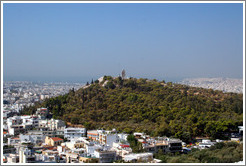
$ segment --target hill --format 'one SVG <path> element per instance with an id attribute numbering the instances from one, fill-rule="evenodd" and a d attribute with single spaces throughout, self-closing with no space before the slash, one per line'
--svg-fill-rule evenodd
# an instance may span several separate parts
<path id="1" fill-rule="evenodd" d="M 206 136 L 214 138 L 223 138 L 226 134 L 233 131 L 237 132 L 237 127 L 243 124 L 243 95 L 234 93 L 223 93 L 222 91 L 192 87 L 186 85 L 174 84 L 171 82 L 165 83 L 165 81 L 158 82 L 157 80 L 139 79 L 134 78 L 124 79 L 120 77 L 114 78 L 110 76 L 105 76 L 99 81 L 97 80 L 86 87 L 76 91 L 70 90 L 68 94 L 48 99 L 41 103 L 38 103 L 34 106 L 23 109 L 22 114 L 33 114 L 39 106 L 47 107 L 52 113 L 54 118 L 58 118 L 70 123 L 83 125 L 89 129 L 94 129 L 101 128 L 108 129 L 117 128 L 117 130 L 129 133 L 134 131 L 145 132 L 153 136 L 174 136 L 180 138 L 185 141 L 189 141 L 193 136 Z"/>

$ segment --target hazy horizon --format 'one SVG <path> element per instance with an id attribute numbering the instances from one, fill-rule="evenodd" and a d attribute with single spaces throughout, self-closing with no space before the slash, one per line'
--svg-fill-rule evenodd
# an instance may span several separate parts
<path id="1" fill-rule="evenodd" d="M 39 82 L 70 82 L 75 83 L 79 82 L 82 83 L 91 82 L 92 79 L 95 80 L 99 79 L 100 77 L 104 76 L 103 74 L 102 76 L 94 77 L 61 77 L 57 78 L 47 77 L 13 77 L 5 77 L 4 80 L 7 81 L 22 81 Z M 182 80 L 186 78 L 172 78 L 168 77 L 164 78 L 148 77 L 133 77 L 136 78 L 141 78 L 152 79 L 156 79 L 160 81 L 164 80 L 170 82 L 177 82 Z M 109 75 L 115 77 L 120 76 L 118 75 Z M 127 75 L 126 77 L 132 77 Z M 107 76 L 109 76 L 108 74 Z"/>
<path id="2" fill-rule="evenodd" d="M 155 79 L 175 82 L 187 78 L 243 78 L 243 4 L 224 3 L 195 3 L 169 4 L 165 3 L 155 4 L 61 4 L 12 4 L 3 4 L 3 68 L 4 80 L 16 80 L 62 82 L 87 82 L 105 75 L 118 76 L 124 68 L 128 77 Z"/>
<path id="3" fill-rule="evenodd" d="M 37 77 L 14 77 L 4 78 L 4 81 L 20 81 L 37 82 L 60 82 L 77 83 L 84 83 L 88 82 L 90 83 L 93 78 L 94 81 L 100 78 L 101 76 L 99 77 L 65 77 L 55 78 L 55 79 L 51 77 L 47 78 L 48 77 L 41 77 L 43 78 Z M 152 79 L 156 79 L 159 81 L 165 80 L 167 82 L 178 82 L 182 81 L 186 79 L 194 79 L 211 78 L 220 78 L 237 79 L 244 79 L 242 78 L 238 78 L 220 77 L 182 77 L 178 78 L 164 77 L 157 78 L 153 77 L 133 77 L 136 78 L 141 78 Z M 116 77 L 119 75 L 111 75 L 110 76 Z M 130 75 L 129 77 L 131 77 Z"/>

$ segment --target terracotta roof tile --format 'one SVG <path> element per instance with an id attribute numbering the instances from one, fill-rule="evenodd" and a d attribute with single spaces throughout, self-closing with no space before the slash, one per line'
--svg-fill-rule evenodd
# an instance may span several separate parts
<path id="1" fill-rule="evenodd" d="M 121 144 L 123 145 L 119 145 L 124 148 L 127 147 L 131 147 L 129 145 Z"/>
<path id="2" fill-rule="evenodd" d="M 54 137 L 52 138 L 51 138 L 54 142 L 58 141 L 62 141 L 64 140 L 58 137 Z"/>

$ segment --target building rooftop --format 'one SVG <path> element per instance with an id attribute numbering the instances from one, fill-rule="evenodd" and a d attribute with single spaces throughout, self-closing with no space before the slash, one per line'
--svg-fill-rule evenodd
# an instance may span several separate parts
<path id="1" fill-rule="evenodd" d="M 54 137 L 52 138 L 51 139 L 56 142 L 57 141 L 62 141 L 64 140 L 58 137 Z"/>
<path id="2" fill-rule="evenodd" d="M 121 148 L 129 147 L 131 146 L 123 144 L 119 146 L 123 147 Z"/>
<path id="3" fill-rule="evenodd" d="M 156 143 L 155 145 L 157 146 L 168 145 L 168 143 L 163 142 L 161 143 Z"/>
<path id="4" fill-rule="evenodd" d="M 95 135 L 98 135 L 98 131 L 96 130 L 89 130 L 88 129 L 87 134 Z"/>

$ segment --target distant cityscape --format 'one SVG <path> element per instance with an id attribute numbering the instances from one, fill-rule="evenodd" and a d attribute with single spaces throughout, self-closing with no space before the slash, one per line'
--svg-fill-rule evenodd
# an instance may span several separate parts
<path id="1" fill-rule="evenodd" d="M 77 83 L 64 83 L 60 82 L 52 83 L 38 83 L 23 81 L 9 81 L 3 83 L 3 99 L 4 111 L 15 111 L 17 112 L 24 107 L 24 105 L 28 106 L 32 105 L 36 102 L 42 101 L 43 100 L 47 98 L 53 97 L 61 95 L 68 93 L 70 89 L 74 88 L 74 90 L 76 90 L 80 88 L 85 84 Z"/>
<path id="2" fill-rule="evenodd" d="M 230 92 L 239 93 L 243 93 L 243 79 L 222 78 L 188 78 L 190 79 L 185 79 L 180 82 L 179 83 L 191 86 L 198 87 L 206 88 L 207 89 L 220 90 L 224 92 Z"/>

